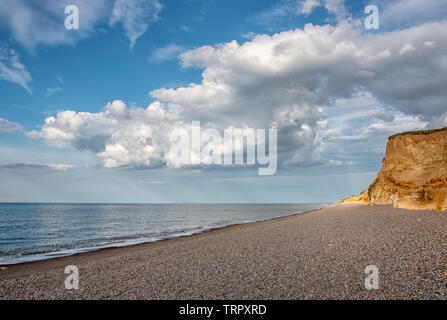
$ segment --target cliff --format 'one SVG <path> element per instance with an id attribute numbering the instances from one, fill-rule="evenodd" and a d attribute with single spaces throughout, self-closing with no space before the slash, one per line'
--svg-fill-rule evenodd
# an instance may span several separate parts
<path id="1" fill-rule="evenodd" d="M 397 208 L 414 209 L 447 210 L 447 127 L 443 129 L 407 132 L 391 136 L 388 141 L 385 158 L 383 162 L 382 170 L 378 173 L 377 177 L 367 190 L 363 191 L 359 196 L 355 196 L 342 200 L 343 203 L 386 204 L 391 204 Z"/>

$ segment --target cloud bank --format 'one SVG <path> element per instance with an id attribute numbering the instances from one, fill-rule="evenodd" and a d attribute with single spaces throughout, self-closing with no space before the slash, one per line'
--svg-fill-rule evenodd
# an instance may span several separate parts
<path id="1" fill-rule="evenodd" d="M 43 164 L 22 163 L 13 163 L 15 164 L 10 164 L 0 165 L 0 171 L 1 169 L 14 170 L 35 169 L 49 169 L 57 171 L 67 171 L 74 168 L 74 166 L 69 164 L 49 164 L 41 165 Z"/>
<path id="2" fill-rule="evenodd" d="M 121 101 L 114 101 L 97 113 L 82 113 L 68 110 L 46 119 L 40 131 L 29 133 L 32 137 L 44 139 L 48 145 L 92 151 L 103 160 L 106 167 L 170 165 L 167 153 L 167 138 L 171 130 L 188 127 L 191 121 L 200 121 L 204 127 L 215 128 L 222 132 L 227 128 L 276 128 L 278 132 L 278 159 L 281 166 L 340 165 L 339 160 L 331 158 L 335 148 L 328 141 L 350 136 L 342 132 L 332 131 L 332 138 L 328 129 L 328 115 L 361 97 L 368 97 L 377 105 L 361 116 L 371 120 L 361 128 L 357 128 L 357 139 L 368 139 L 380 132 L 434 126 L 445 113 L 447 73 L 447 21 L 425 23 L 419 26 L 388 32 L 367 34 L 354 23 L 341 21 L 337 26 L 308 24 L 303 28 L 270 35 L 259 35 L 242 44 L 234 41 L 213 46 L 204 46 L 180 54 L 182 68 L 199 68 L 203 70 L 201 82 L 178 88 L 161 88 L 151 91 L 150 95 L 155 101 L 146 108 L 129 108 Z M 336 14 L 343 15 L 342 1 L 324 1 L 325 5 Z"/>

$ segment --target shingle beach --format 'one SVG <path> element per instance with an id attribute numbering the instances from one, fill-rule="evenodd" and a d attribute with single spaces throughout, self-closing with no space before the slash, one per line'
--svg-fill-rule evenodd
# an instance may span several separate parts
<path id="1" fill-rule="evenodd" d="M 315 211 L 272 220 L 228 227 L 186 237 L 127 247 L 102 250 L 85 254 L 0 268 L 0 299 L 447 299 L 447 212 L 397 210 L 389 206 L 366 206 L 353 204 L 332 206 Z M 67 290 L 63 284 L 67 275 L 63 272 L 67 265 L 76 265 L 79 269 L 79 290 Z M 366 290 L 364 283 L 367 276 L 364 271 L 367 265 L 376 265 L 379 271 L 379 290 Z"/>

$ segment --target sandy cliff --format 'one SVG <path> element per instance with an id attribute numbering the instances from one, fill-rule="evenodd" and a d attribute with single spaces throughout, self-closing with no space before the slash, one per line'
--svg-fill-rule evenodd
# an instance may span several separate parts
<path id="1" fill-rule="evenodd" d="M 382 169 L 368 189 L 364 191 L 358 196 L 353 196 L 342 201 L 345 203 L 386 204 L 393 204 L 396 208 L 416 209 L 447 210 L 447 128 L 442 129 L 401 133 L 390 137 L 388 143 Z"/>

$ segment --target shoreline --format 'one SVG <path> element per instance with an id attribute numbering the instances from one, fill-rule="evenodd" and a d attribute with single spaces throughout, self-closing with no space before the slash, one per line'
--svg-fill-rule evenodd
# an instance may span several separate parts
<path id="1" fill-rule="evenodd" d="M 174 239 L 182 237 L 188 237 L 197 234 L 204 233 L 218 229 L 237 225 L 246 224 L 270 220 L 318 210 L 328 206 L 336 205 L 338 203 L 306 204 L 296 204 L 299 205 L 318 205 L 319 208 L 296 212 L 292 212 L 282 216 L 280 216 L 258 220 L 251 220 L 237 222 L 210 227 L 202 226 L 198 226 L 192 230 L 182 231 L 164 236 L 135 240 L 129 239 L 122 242 L 113 242 L 82 247 L 77 247 L 57 250 L 55 251 L 44 251 L 32 253 L 27 253 L 22 255 L 18 255 L 13 258 L 3 260 L 0 260 L 0 272 L 2 267 L 7 268 L 16 265 L 56 259 L 77 255 L 95 252 L 102 250 L 121 248 L 145 244 Z M 33 203 L 18 203 L 21 204 L 35 204 Z M 29 257 L 29 259 L 20 259 L 24 257 Z M 55 203 L 64 205 L 66 203 Z M 85 203 L 85 205 L 92 205 L 89 203 Z M 225 204 L 215 204 L 218 205 L 227 205 Z M 255 204 L 259 206 L 264 204 Z M 38 204 L 46 204 L 44 203 L 35 203 Z M 9 204 L 7 203 L 0 203 L 0 204 Z"/>
<path id="2" fill-rule="evenodd" d="M 95 259 L 95 257 L 108 257 L 114 254 L 118 255 L 127 251 L 133 251 L 140 248 L 143 249 L 149 248 L 153 245 L 164 242 L 185 239 L 221 230 L 223 231 L 228 228 L 248 225 L 272 221 L 314 212 L 326 208 L 341 205 L 341 204 L 334 203 L 332 204 L 324 204 L 319 208 L 306 211 L 293 213 L 288 215 L 270 218 L 262 220 L 238 223 L 231 224 L 202 230 L 191 234 L 187 234 L 165 238 L 157 240 L 125 245 L 109 245 L 96 249 L 88 250 L 88 247 L 84 248 L 88 251 L 81 252 L 77 252 L 70 254 L 51 257 L 35 260 L 26 261 L 8 264 L 4 264 L 0 263 L 0 280 L 24 274 L 23 272 L 16 273 L 14 269 L 22 270 L 25 269 L 33 273 L 36 269 L 42 272 L 41 265 L 43 265 L 45 271 L 52 269 L 46 269 L 47 266 L 55 267 L 61 264 L 57 262 L 64 262 L 67 258 L 86 257 L 90 259 Z M 54 266 L 49 262 L 54 261 Z M 37 268 L 32 268 L 35 263 Z M 103 255 L 100 253 L 106 253 Z"/>
<path id="3" fill-rule="evenodd" d="M 127 299 L 184 300 L 219 299 L 223 300 L 300 299 L 447 299 L 447 214 L 425 210 L 411 210 L 397 209 L 390 206 L 369 206 L 354 204 L 343 204 L 263 221 L 229 226 L 189 236 L 120 248 L 112 248 L 66 257 L 14 265 L 0 272 L 0 299 L 34 299 L 38 300 L 67 299 Z M 365 285 L 365 267 L 375 265 L 379 271 L 380 283 L 378 290 L 366 290 Z M 67 275 L 64 271 L 69 264 L 79 267 L 79 290 L 67 290 L 64 285 Z"/>

